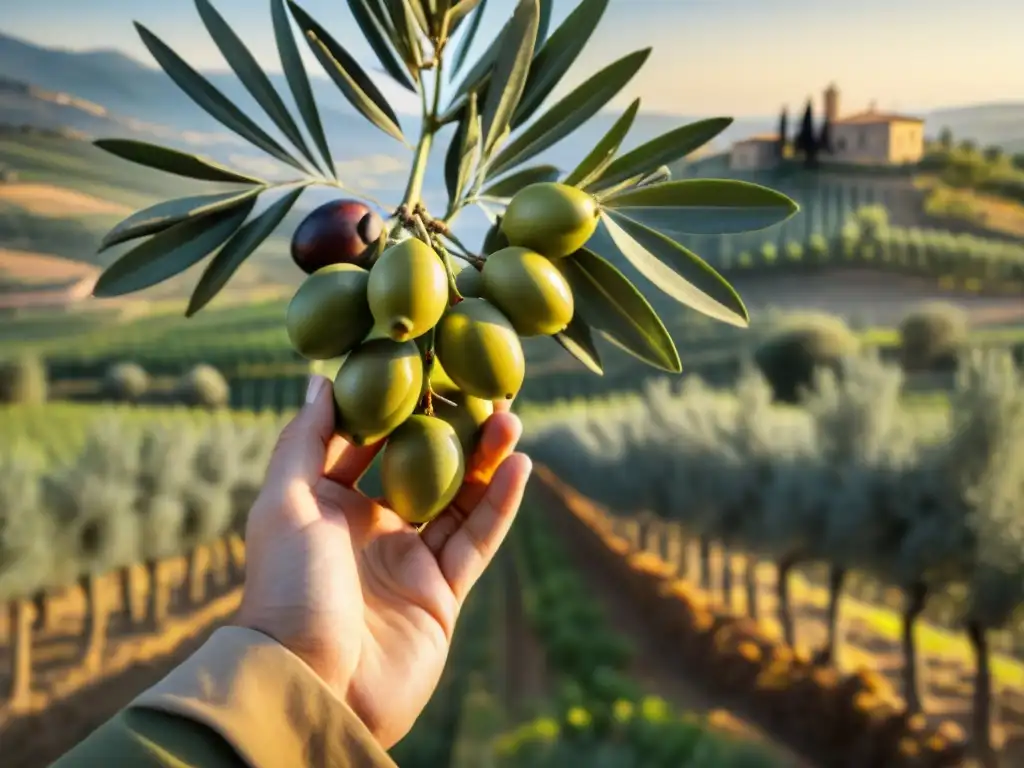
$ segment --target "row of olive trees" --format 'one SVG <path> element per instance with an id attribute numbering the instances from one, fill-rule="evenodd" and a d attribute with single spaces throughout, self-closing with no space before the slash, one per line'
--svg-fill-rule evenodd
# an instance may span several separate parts
<path id="1" fill-rule="evenodd" d="M 163 566 L 169 558 L 187 556 L 187 597 L 193 605 L 206 599 L 207 560 L 220 588 L 239 575 L 239 564 L 232 560 L 225 539 L 240 532 L 262 476 L 276 434 L 264 426 L 217 418 L 201 426 L 186 420 L 140 423 L 125 419 L 97 422 L 78 457 L 62 465 L 45 465 L 35 460 L 30 446 L 12 445 L 0 457 L 0 601 L 9 604 L 9 631 L 12 650 L 12 699 L 19 700 L 30 692 L 32 668 L 32 628 L 45 631 L 51 622 L 48 594 L 76 583 L 85 594 L 84 664 L 95 669 L 102 661 L 111 609 L 100 577 L 117 573 L 124 621 L 158 631 L 165 624 L 170 606 L 170 589 Z"/>
<path id="2" fill-rule="evenodd" d="M 863 266 L 931 277 L 972 281 L 977 288 L 991 289 L 999 286 L 1001 280 L 1024 284 L 1024 244 L 938 230 L 890 226 L 887 210 L 879 205 L 861 207 L 832 237 L 817 233 L 810 234 L 805 241 L 793 240 L 781 244 L 767 239 L 757 248 L 722 257 L 720 267 L 727 272 L 757 269 L 800 269 L 831 266 Z"/>
<path id="3" fill-rule="evenodd" d="M 954 592 L 963 595 L 956 606 L 977 658 L 974 725 L 979 756 L 991 762 L 990 732 L 991 706 L 990 658 L 985 634 L 1010 622 L 1024 601 L 1024 450 L 1024 394 L 1019 376 L 1005 357 L 988 355 L 963 365 L 949 420 L 917 416 L 900 404 L 901 372 L 869 358 L 849 359 L 838 372 L 819 375 L 817 391 L 804 394 L 801 409 L 774 404 L 772 388 L 753 371 L 742 378 L 734 397 L 724 397 L 690 381 L 679 393 L 664 385 L 649 387 L 642 407 L 575 416 L 529 435 L 528 450 L 568 481 L 618 511 L 648 510 L 677 522 L 700 543 L 702 582 L 711 584 L 711 543 L 747 556 L 747 610 L 758 616 L 756 565 L 762 559 L 776 564 L 781 624 L 787 641 L 796 639 L 789 592 L 790 573 L 800 564 L 825 563 L 829 570 L 828 642 L 819 657 L 829 661 L 836 647 L 840 597 L 850 571 L 866 573 L 903 591 L 904 691 L 909 710 L 922 708 L 914 628 L 930 596 Z M 721 576 L 728 582 L 733 577 L 730 565 Z"/>

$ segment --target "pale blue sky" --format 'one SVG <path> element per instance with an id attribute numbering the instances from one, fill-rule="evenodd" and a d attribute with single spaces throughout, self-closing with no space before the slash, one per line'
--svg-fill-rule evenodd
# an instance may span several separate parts
<path id="1" fill-rule="evenodd" d="M 616 105 L 641 95 L 645 111 L 685 114 L 770 115 L 785 101 L 796 107 L 834 80 L 841 87 L 843 112 L 862 110 L 873 98 L 881 108 L 911 110 L 994 101 L 1024 100 L 1024 3 L 1020 0 L 640 0 L 613 0 L 591 44 L 574 68 L 571 85 L 623 54 L 648 45 L 655 49 L 647 64 Z M 190 0 L 10 0 L 0 19 L 0 30 L 45 45 L 75 49 L 116 48 L 151 64 L 130 23 L 134 19 L 143 22 L 195 65 L 206 70 L 225 68 L 203 27 Z M 267 68 L 279 70 L 266 0 L 213 0 Z M 343 0 L 298 0 L 365 64 L 373 55 L 362 40 Z M 487 44 L 514 6 L 514 0 L 491 0 L 476 49 Z M 578 0 L 556 0 L 553 23 L 558 24 Z M 386 88 L 404 112 L 400 89 Z"/>

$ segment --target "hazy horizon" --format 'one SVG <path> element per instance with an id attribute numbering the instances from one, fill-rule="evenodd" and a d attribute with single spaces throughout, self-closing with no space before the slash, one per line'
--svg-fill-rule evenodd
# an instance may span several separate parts
<path id="1" fill-rule="evenodd" d="M 825 7 L 810 0 L 637 0 L 612 0 L 591 42 L 559 90 L 561 94 L 618 57 L 642 47 L 654 47 L 647 65 L 610 106 L 620 108 L 639 95 L 647 113 L 761 116 L 777 113 L 782 105 L 798 110 L 809 96 L 819 103 L 821 91 L 832 81 L 840 87 L 842 113 L 861 111 L 873 101 L 882 109 L 916 112 L 945 107 L 1024 100 L 1024 69 L 1017 30 L 1024 29 L 1024 4 L 1002 0 L 979 0 L 969 6 L 949 0 L 901 0 L 899 8 L 886 7 L 886 0 L 864 0 L 854 5 Z M 77 51 L 117 50 L 151 67 L 156 65 L 131 26 L 134 19 L 143 23 L 200 70 L 228 71 L 190 0 L 133 0 L 91 0 L 86 10 L 80 0 L 43 0 L 6 9 L 1 31 L 38 45 Z M 255 7 L 250 0 L 213 0 L 266 70 L 280 71 L 267 2 Z M 377 62 L 341 0 L 306 0 L 302 4 L 368 68 Z M 486 47 L 514 6 L 512 0 L 491 1 L 473 50 L 477 54 Z M 399 112 L 418 111 L 418 99 L 381 75 L 375 78 Z M 577 5 L 577 0 L 555 0 L 552 29 Z"/>

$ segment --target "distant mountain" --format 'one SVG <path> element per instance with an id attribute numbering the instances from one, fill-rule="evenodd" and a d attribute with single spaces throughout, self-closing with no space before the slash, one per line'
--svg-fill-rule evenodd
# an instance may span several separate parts
<path id="1" fill-rule="evenodd" d="M 1024 101 L 976 105 L 936 110 L 926 115 L 926 123 L 928 135 L 937 136 L 943 128 L 949 128 L 956 139 L 972 139 L 982 146 L 999 145 L 1009 152 L 1024 152 Z"/>

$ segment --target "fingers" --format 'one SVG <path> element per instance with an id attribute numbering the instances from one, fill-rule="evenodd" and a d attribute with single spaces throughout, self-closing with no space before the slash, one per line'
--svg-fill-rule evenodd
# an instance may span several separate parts
<path id="1" fill-rule="evenodd" d="M 460 604 L 464 601 L 470 590 L 490 563 L 507 534 L 520 505 L 532 467 L 532 462 L 525 454 L 514 453 L 502 462 L 482 499 L 469 514 L 465 522 L 454 531 L 443 546 L 438 559 L 441 570 Z"/>
<path id="2" fill-rule="evenodd" d="M 306 402 L 301 410 L 285 427 L 280 435 L 268 466 L 265 488 L 283 491 L 297 483 L 311 488 L 322 475 L 328 444 L 334 431 L 334 407 L 328 379 L 315 375 L 310 377 Z"/>
<path id="3" fill-rule="evenodd" d="M 488 483 L 497 469 L 513 452 L 523 429 L 517 417 L 509 413 L 494 414 L 485 422 L 476 451 L 470 461 L 463 487 L 453 503 L 424 529 L 422 536 L 424 543 L 435 555 L 439 554 L 449 538 L 467 518 L 466 510 L 472 510 L 484 495 Z"/>
<path id="4" fill-rule="evenodd" d="M 381 450 L 385 444 L 383 440 L 371 445 L 363 446 L 356 446 L 337 434 L 329 443 L 324 468 L 324 476 L 337 483 L 351 488 L 360 480 Z"/>

